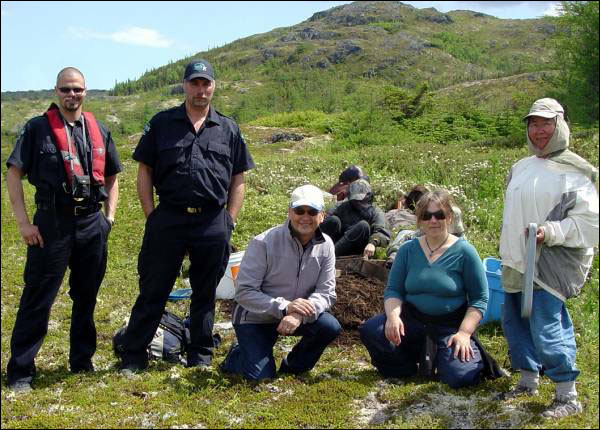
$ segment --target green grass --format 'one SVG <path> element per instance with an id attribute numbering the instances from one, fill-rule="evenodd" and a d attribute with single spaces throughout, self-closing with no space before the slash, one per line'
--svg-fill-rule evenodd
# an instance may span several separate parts
<path id="1" fill-rule="evenodd" d="M 448 427 L 579 428 L 598 427 L 598 296 L 598 257 L 581 295 L 568 303 L 577 331 L 579 377 L 577 386 L 584 409 L 583 415 L 558 421 L 543 421 L 537 416 L 552 399 L 554 387 L 548 379 L 543 377 L 539 397 L 516 401 L 512 410 L 492 399 L 493 394 L 507 390 L 517 375 L 467 389 L 451 390 L 441 384 L 412 377 L 398 384 L 382 381 L 370 364 L 366 350 L 361 344 L 329 347 L 313 371 L 299 378 L 285 377 L 254 385 L 237 377 L 154 362 L 147 371 L 131 380 L 120 377 L 112 350 L 111 337 L 129 314 L 138 292 L 137 259 L 143 234 L 144 220 L 135 187 L 137 166 L 130 156 L 137 139 L 128 137 L 144 120 L 145 106 L 157 107 L 159 103 L 146 98 L 114 98 L 110 105 L 96 101 L 93 108 L 102 110 L 102 119 L 112 109 L 129 124 L 114 133 L 125 170 L 120 176 L 120 197 L 115 226 L 110 235 L 108 271 L 99 293 L 95 318 L 98 331 L 98 349 L 94 359 L 96 373 L 72 376 L 67 369 L 68 345 L 71 303 L 65 281 L 52 310 L 49 332 L 37 358 L 38 375 L 33 393 L 17 396 L 6 389 L 5 372 L 10 353 L 10 338 L 22 289 L 25 248 L 17 230 L 7 194 L 3 167 L 2 182 L 2 292 L 2 365 L 1 425 L 8 428 L 99 427 L 104 428 L 189 427 L 332 428 L 444 428 Z M 310 111 L 269 116 L 241 126 L 257 165 L 246 177 L 247 193 L 232 242 L 239 249 L 245 248 L 251 237 L 284 220 L 290 190 L 307 182 L 325 189 L 335 182 L 340 171 L 349 164 L 359 164 L 370 174 L 378 205 L 385 207 L 393 203 L 399 191 L 418 183 L 449 188 L 462 210 L 468 237 L 482 257 L 497 256 L 502 214 L 504 179 L 511 164 L 528 153 L 524 147 L 460 141 L 443 145 L 402 133 L 383 132 L 381 143 L 375 136 L 368 146 L 347 138 L 339 127 L 339 116 Z M 3 166 L 14 141 L 9 128 L 33 110 L 46 108 L 47 102 L 29 102 L 18 109 L 3 110 L 2 159 Z M 494 323 L 481 328 L 480 339 L 501 364 L 508 367 L 506 345 L 500 326 Z M 598 160 L 598 129 L 574 130 L 572 147 L 589 160 Z M 308 136 L 304 141 L 269 144 L 269 137 L 283 127 L 302 127 L 293 129 Z M 233 331 L 220 331 L 225 341 L 216 352 L 214 368 L 221 363 L 234 337 Z M 275 349 L 276 360 L 283 358 L 294 340 L 280 340 Z M 30 216 L 32 212 L 33 189 L 24 181 Z M 333 135 L 320 135 L 322 124 L 334 123 Z M 186 311 L 185 301 L 168 306 L 180 315 Z M 369 123 L 358 123 L 356 127 L 364 132 Z M 227 321 L 229 316 L 219 312 L 218 321 Z M 133 102 L 138 109 L 125 114 Z"/>

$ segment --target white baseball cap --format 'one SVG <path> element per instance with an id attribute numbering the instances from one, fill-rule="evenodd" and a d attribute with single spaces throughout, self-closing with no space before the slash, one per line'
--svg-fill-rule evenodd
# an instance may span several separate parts
<path id="1" fill-rule="evenodd" d="M 524 120 L 532 116 L 537 116 L 545 118 L 554 118 L 558 116 L 564 117 L 564 110 L 562 106 L 554 99 L 550 98 L 543 98 L 535 101 L 531 107 L 529 113 L 523 118 Z"/>
<path id="2" fill-rule="evenodd" d="M 317 187 L 313 185 L 304 185 L 297 188 L 293 191 L 291 195 L 290 206 L 291 209 L 301 206 L 308 206 L 317 210 L 322 211 L 324 207 L 324 200 L 322 191 Z"/>

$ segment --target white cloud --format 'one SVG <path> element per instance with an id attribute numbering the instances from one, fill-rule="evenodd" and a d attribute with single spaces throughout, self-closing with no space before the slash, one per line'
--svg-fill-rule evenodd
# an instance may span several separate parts
<path id="1" fill-rule="evenodd" d="M 562 7 L 560 3 L 558 2 L 552 2 L 546 9 L 543 13 L 544 16 L 560 16 L 562 13 Z"/>
<path id="2" fill-rule="evenodd" d="M 146 28 L 136 27 L 131 27 L 123 30 L 110 33 L 101 33 L 93 31 L 87 28 L 79 27 L 69 27 L 68 32 L 72 37 L 80 39 L 98 39 L 111 40 L 117 43 L 151 47 L 160 48 L 166 48 L 172 46 L 173 42 L 165 37 L 155 30 Z"/>
<path id="3" fill-rule="evenodd" d="M 121 43 L 137 45 L 163 48 L 171 46 L 172 42 L 163 36 L 155 30 L 137 27 L 132 27 L 123 31 L 116 32 L 111 34 L 111 39 L 116 42 Z"/>

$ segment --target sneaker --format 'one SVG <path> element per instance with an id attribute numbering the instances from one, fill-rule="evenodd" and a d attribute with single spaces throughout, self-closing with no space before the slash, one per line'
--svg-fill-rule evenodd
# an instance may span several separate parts
<path id="1" fill-rule="evenodd" d="M 26 393 L 32 391 L 32 386 L 30 381 L 22 380 L 18 380 L 8 385 L 10 386 L 7 387 L 12 391 L 16 393 Z"/>
<path id="2" fill-rule="evenodd" d="M 534 396 L 538 394 L 538 390 L 536 389 L 520 385 L 517 385 L 516 387 L 507 392 L 499 394 L 497 397 L 498 400 L 510 400 L 514 399 L 518 397 L 527 396 Z"/>
<path id="3" fill-rule="evenodd" d="M 547 418 L 561 418 L 576 414 L 582 412 L 582 404 L 574 397 L 569 398 L 556 398 L 550 406 L 542 413 L 542 417 Z"/>

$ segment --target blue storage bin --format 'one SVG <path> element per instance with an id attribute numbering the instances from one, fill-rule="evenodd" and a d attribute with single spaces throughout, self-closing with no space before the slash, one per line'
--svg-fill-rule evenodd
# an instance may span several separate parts
<path id="1" fill-rule="evenodd" d="M 502 274 L 502 263 L 500 259 L 488 257 L 484 259 L 483 262 L 484 267 L 488 284 L 488 291 L 489 295 L 487 311 L 480 324 L 488 323 L 486 322 L 500 321 L 502 310 L 504 303 L 504 293 L 501 282 Z"/>

